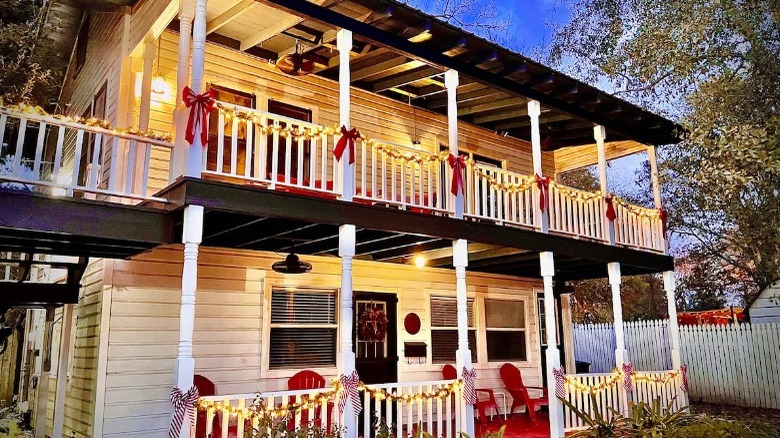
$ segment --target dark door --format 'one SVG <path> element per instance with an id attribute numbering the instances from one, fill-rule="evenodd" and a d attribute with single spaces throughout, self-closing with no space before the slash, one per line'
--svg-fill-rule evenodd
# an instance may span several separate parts
<path id="1" fill-rule="evenodd" d="M 362 382 L 369 384 L 392 383 L 397 382 L 397 365 L 398 361 L 396 324 L 397 318 L 397 298 L 395 294 L 373 293 L 356 293 L 354 299 L 355 316 L 354 314 L 355 327 L 353 334 L 353 338 L 356 357 L 356 368 Z M 382 336 L 375 336 L 367 335 L 363 327 L 367 324 L 373 324 L 383 316 L 387 319 L 386 327 Z M 374 330 L 373 326 L 368 330 Z"/>
<path id="2" fill-rule="evenodd" d="M 541 350 L 542 376 L 543 386 L 547 387 L 547 365 L 546 360 L 547 338 L 545 319 L 546 318 L 544 305 L 545 299 L 543 293 L 537 293 L 537 311 L 540 330 L 539 331 Z M 555 299 L 556 340 L 560 355 L 561 364 L 565 364 L 565 350 L 562 341 L 562 322 L 560 317 L 561 311 L 561 301 L 559 297 Z M 567 370 L 567 372 L 574 372 L 574 370 Z"/>
<path id="3" fill-rule="evenodd" d="M 273 137 L 270 133 L 267 137 L 267 146 L 266 171 L 270 178 L 280 181 L 286 181 L 285 164 L 288 151 L 290 155 L 290 181 L 301 185 L 304 181 L 297 181 L 299 174 L 305 178 L 309 176 L 310 154 L 310 140 L 299 140 L 291 137 L 279 136 L 277 167 L 277 175 L 273 175 Z M 312 110 L 274 100 L 268 100 L 268 112 L 306 122 L 312 122 Z M 281 128 L 297 128 L 298 126 L 292 125 L 285 121 L 278 121 Z M 299 173 L 299 149 L 302 149 L 303 156 L 301 160 L 303 167 Z M 275 123 L 273 119 L 269 118 L 268 125 Z"/>

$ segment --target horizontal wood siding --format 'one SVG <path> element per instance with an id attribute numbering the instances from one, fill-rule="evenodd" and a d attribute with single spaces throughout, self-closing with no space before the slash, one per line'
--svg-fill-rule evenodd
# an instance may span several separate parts
<path id="1" fill-rule="evenodd" d="M 138 437 L 164 433 L 169 421 L 169 397 L 177 351 L 181 287 L 182 247 L 159 248 L 129 261 L 113 261 L 112 298 L 104 429 L 104 436 Z M 303 257 L 314 264 L 314 270 L 306 275 L 286 276 L 270 271 L 270 265 L 280 257 L 272 253 L 201 248 L 194 336 L 196 371 L 215 382 L 219 394 L 286 389 L 286 381 L 296 370 L 265 370 L 263 339 L 267 334 L 267 324 L 262 319 L 264 302 L 269 299 L 271 286 L 311 286 L 334 288 L 340 287 L 340 259 L 331 257 Z M 453 271 L 438 269 L 419 270 L 410 266 L 354 261 L 354 291 L 393 293 L 399 295 L 398 352 L 402 355 L 404 341 L 422 341 L 430 345 L 430 319 L 428 313 L 428 294 L 454 295 L 455 276 Z M 468 273 L 468 294 L 489 297 L 525 297 L 527 301 L 528 343 L 529 360 L 519 364 L 529 385 L 540 385 L 539 348 L 535 309 L 532 290 L 537 283 L 510 277 Z M 408 364 L 403 357 L 399 361 L 399 374 L 401 381 L 435 380 L 441 377 L 441 364 Z M 501 387 L 497 369 L 502 363 L 482 363 L 478 365 L 480 387 Z M 421 316 L 423 329 L 415 336 L 403 332 L 402 318 L 411 311 Z M 328 378 L 335 377 L 336 367 L 317 370 Z"/>
<path id="2" fill-rule="evenodd" d="M 596 143 L 593 144 L 559 149 L 554 152 L 554 168 L 556 173 L 560 173 L 597 164 L 598 162 Z M 632 141 L 617 141 L 605 143 L 606 160 L 611 160 L 638 153 L 646 153 L 647 147 L 646 145 Z M 607 142 L 609 139 L 609 132 L 607 132 Z"/>
<path id="3" fill-rule="evenodd" d="M 98 354 L 101 313 L 101 306 L 103 289 L 104 261 L 99 260 L 89 266 L 81 282 L 83 286 L 80 295 L 79 302 L 73 308 L 74 322 L 74 333 L 71 338 L 73 343 L 72 354 L 69 363 L 70 375 L 66 387 L 66 394 L 63 431 L 66 436 L 73 435 L 77 437 L 93 437 L 92 429 L 95 407 L 97 372 L 96 366 Z"/>
<path id="4" fill-rule="evenodd" d="M 780 282 L 777 282 L 764 289 L 756 300 L 750 305 L 749 310 L 750 320 L 752 324 L 769 323 L 780 323 Z"/>

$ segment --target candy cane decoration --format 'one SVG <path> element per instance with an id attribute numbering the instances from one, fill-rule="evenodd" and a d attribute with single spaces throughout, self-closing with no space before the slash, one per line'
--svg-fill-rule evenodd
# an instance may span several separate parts
<path id="1" fill-rule="evenodd" d="M 680 389 L 684 392 L 688 392 L 688 385 L 687 372 L 688 366 L 686 365 L 681 365 L 680 369 L 681 381 Z"/>
<path id="2" fill-rule="evenodd" d="M 358 374 L 355 369 L 350 375 L 342 375 L 338 378 L 342 388 L 339 401 L 339 412 L 343 414 L 348 397 L 352 402 L 354 414 L 356 418 L 362 410 L 362 407 L 358 391 L 360 383 Z"/>
<path id="3" fill-rule="evenodd" d="M 565 381 L 565 371 L 563 367 L 553 368 L 553 375 L 556 383 L 555 392 L 556 397 L 561 399 L 565 398 L 566 394 Z"/>
<path id="4" fill-rule="evenodd" d="M 170 396 L 171 404 L 173 408 L 173 414 L 169 430 L 169 438 L 178 438 L 182 427 L 185 415 L 190 418 L 190 424 L 194 426 L 195 420 L 195 407 L 199 399 L 199 393 L 197 388 L 194 386 L 184 393 L 177 387 L 172 388 Z"/>
<path id="5" fill-rule="evenodd" d="M 468 405 L 476 405 L 477 401 L 477 395 L 475 385 L 477 374 L 475 369 L 468 369 L 464 366 L 462 371 L 462 375 L 464 383 L 464 399 Z"/>
<path id="6" fill-rule="evenodd" d="M 634 374 L 635 376 L 635 371 L 631 363 L 627 363 L 622 365 L 624 376 L 624 389 L 628 392 L 632 392 L 632 381 Z"/>

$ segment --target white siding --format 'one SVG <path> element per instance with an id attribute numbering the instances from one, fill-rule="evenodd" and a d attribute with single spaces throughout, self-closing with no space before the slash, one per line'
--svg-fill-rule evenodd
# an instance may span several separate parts
<path id="1" fill-rule="evenodd" d="M 748 311 L 750 316 L 750 320 L 752 324 L 769 323 L 780 323 L 780 280 L 764 289 L 759 296 L 751 305 Z"/>
<path id="2" fill-rule="evenodd" d="M 154 433 L 164 433 L 169 421 L 169 394 L 172 382 L 178 340 L 182 250 L 177 246 L 155 250 L 130 261 L 113 261 L 111 318 L 109 339 L 103 436 L 141 437 Z M 314 264 L 314 270 L 306 275 L 286 276 L 269 271 L 270 264 L 280 257 L 270 253 L 202 248 L 200 256 L 194 340 L 195 371 L 214 381 L 220 394 L 286 389 L 286 381 L 295 370 L 267 370 L 263 345 L 269 326 L 262 319 L 264 302 L 269 299 L 271 285 L 334 287 L 340 286 L 340 259 L 332 257 L 303 257 Z M 430 343 L 428 294 L 454 294 L 454 271 L 438 269 L 419 269 L 408 266 L 355 261 L 354 289 L 358 291 L 394 293 L 399 297 L 397 322 L 400 382 L 438 379 L 441 375 L 441 364 L 408 364 L 402 356 L 403 342 L 413 340 Z M 527 298 L 528 362 L 518 363 L 528 385 L 541 385 L 536 309 L 533 303 L 533 282 L 510 277 L 468 273 L 469 295 L 483 297 Z M 476 365 L 479 375 L 478 386 L 502 388 L 497 370 L 501 363 L 482 363 Z M 403 332 L 403 316 L 413 311 L 422 317 L 422 331 L 413 336 Z M 318 369 L 327 378 L 335 377 L 336 368 Z"/>

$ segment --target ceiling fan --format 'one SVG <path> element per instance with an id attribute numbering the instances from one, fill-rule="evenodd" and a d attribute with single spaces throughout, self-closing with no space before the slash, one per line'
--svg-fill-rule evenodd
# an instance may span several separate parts
<path id="1" fill-rule="evenodd" d="M 300 51 L 300 45 L 296 40 L 295 47 L 295 54 L 286 54 L 279 58 L 276 64 L 278 69 L 286 74 L 294 76 L 304 76 L 309 74 L 314 70 L 314 65 L 311 60 L 304 58 L 304 55 Z"/>

